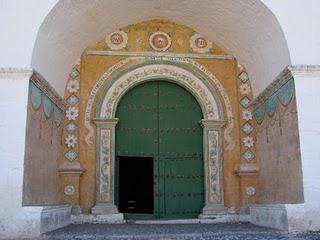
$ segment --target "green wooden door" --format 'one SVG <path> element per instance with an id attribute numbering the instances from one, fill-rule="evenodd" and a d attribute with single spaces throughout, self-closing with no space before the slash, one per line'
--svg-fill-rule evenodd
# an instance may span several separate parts
<path id="1" fill-rule="evenodd" d="M 187 91 L 183 88 L 175 84 L 164 81 L 153 81 L 136 86 L 123 97 L 119 103 L 116 116 L 120 119 L 116 129 L 116 156 L 129 156 L 152 157 L 154 162 L 154 218 L 170 219 L 179 218 L 193 218 L 199 215 L 204 204 L 204 176 L 202 138 L 202 129 L 200 125 L 200 121 L 202 117 L 201 109 L 195 98 Z"/>

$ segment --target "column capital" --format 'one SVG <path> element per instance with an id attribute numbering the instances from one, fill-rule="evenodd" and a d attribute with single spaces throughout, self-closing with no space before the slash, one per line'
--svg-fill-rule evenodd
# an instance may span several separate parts
<path id="1" fill-rule="evenodd" d="M 118 118 L 113 118 L 105 119 L 95 118 L 93 121 L 96 126 L 100 128 L 113 127 L 115 127 L 117 124 L 119 120 Z"/>
<path id="2" fill-rule="evenodd" d="M 204 128 L 216 128 L 220 129 L 224 127 L 225 125 L 225 121 L 213 120 L 206 119 L 202 119 L 200 122 L 201 126 Z"/>

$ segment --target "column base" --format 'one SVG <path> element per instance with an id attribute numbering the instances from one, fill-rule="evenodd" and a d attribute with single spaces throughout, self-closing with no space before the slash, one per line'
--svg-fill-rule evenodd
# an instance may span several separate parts
<path id="1" fill-rule="evenodd" d="M 96 203 L 98 204 L 91 209 L 91 213 L 95 215 L 102 215 L 115 214 L 119 213 L 117 208 L 114 204 L 106 203 Z"/>
<path id="2" fill-rule="evenodd" d="M 227 208 L 222 204 L 208 204 L 203 208 L 202 212 L 202 216 L 213 215 L 223 215 L 228 214 Z"/>

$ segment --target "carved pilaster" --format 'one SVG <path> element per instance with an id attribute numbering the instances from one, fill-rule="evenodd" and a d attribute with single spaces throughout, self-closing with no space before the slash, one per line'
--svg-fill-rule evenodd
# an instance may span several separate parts
<path id="1" fill-rule="evenodd" d="M 97 127 L 97 149 L 96 168 L 97 166 L 96 175 L 96 204 L 91 210 L 93 214 L 113 214 L 118 213 L 118 210 L 114 203 L 114 189 L 113 172 L 115 159 L 114 150 L 114 143 L 115 127 L 119 119 L 95 119 L 94 122 Z"/>
<path id="2" fill-rule="evenodd" d="M 222 159 L 222 130 L 225 123 L 223 121 L 219 121 L 209 120 L 206 119 L 201 121 L 201 124 L 203 128 L 203 138 L 205 169 L 205 197 L 205 206 L 203 209 L 203 215 L 225 214 L 226 210 L 224 206 L 223 176 Z"/>

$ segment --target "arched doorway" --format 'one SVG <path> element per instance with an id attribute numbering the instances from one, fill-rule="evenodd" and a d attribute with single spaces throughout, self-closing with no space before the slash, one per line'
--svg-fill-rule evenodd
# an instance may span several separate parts
<path id="1" fill-rule="evenodd" d="M 115 136 L 116 177 L 115 202 L 119 209 L 128 218 L 160 218 L 165 219 L 180 218 L 191 218 L 198 217 L 204 206 L 204 183 L 203 136 L 201 122 L 203 115 L 200 106 L 195 98 L 186 90 L 180 86 L 162 79 L 154 81 L 143 83 L 133 88 L 122 97 L 117 108 L 116 116 L 119 120 L 116 127 Z"/>
<path id="2" fill-rule="evenodd" d="M 201 213 L 205 215 L 219 214 L 225 212 L 224 201 L 222 160 L 222 141 L 223 135 L 228 139 L 228 127 L 233 126 L 231 122 L 223 134 L 224 118 L 224 109 L 218 96 L 214 89 L 208 85 L 207 79 L 197 74 L 197 71 L 189 71 L 181 66 L 172 65 L 165 61 L 156 60 L 156 62 L 149 61 L 144 64 L 126 68 L 107 83 L 100 95 L 96 105 L 96 116 L 94 120 L 96 127 L 97 156 L 96 163 L 96 205 L 90 210 L 94 214 L 118 214 L 118 208 L 115 204 L 116 196 L 115 187 L 115 162 L 116 158 L 115 139 L 115 129 L 119 121 L 116 117 L 117 108 L 123 96 L 133 88 L 140 84 L 157 79 L 165 79 L 186 89 L 194 96 L 202 110 L 203 118 L 200 122 L 203 129 L 203 147 L 205 203 Z M 103 81 L 108 78 L 104 75 L 99 80 Z M 214 77 L 215 83 L 219 84 L 219 81 Z"/>

